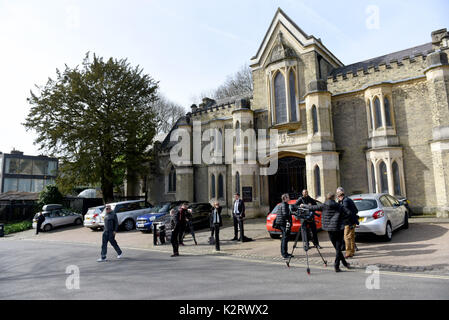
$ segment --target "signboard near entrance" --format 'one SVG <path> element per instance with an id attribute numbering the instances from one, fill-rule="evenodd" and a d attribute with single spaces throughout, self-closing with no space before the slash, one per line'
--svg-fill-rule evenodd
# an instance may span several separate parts
<path id="1" fill-rule="evenodd" d="M 253 200 L 252 187 L 242 187 L 242 197 L 244 202 L 252 202 Z"/>

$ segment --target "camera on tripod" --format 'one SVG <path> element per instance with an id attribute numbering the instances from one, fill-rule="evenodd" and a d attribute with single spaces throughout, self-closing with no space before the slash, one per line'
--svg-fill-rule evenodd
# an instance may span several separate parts
<path id="1" fill-rule="evenodd" d="M 308 221 L 312 221 L 314 218 L 315 212 L 308 209 L 302 208 L 294 204 L 293 204 L 291 205 L 290 206 L 290 210 L 293 215 L 298 218 L 302 220 Z"/>

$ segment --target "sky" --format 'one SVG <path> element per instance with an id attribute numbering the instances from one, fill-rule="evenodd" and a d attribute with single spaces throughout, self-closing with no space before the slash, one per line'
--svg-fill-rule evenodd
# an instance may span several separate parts
<path id="1" fill-rule="evenodd" d="M 103 57 L 126 58 L 133 65 L 139 65 L 145 72 L 159 82 L 160 91 L 171 100 L 181 105 L 188 111 L 192 103 L 200 103 L 193 98 L 217 87 L 244 65 L 249 65 L 250 59 L 255 55 L 279 6 L 306 33 L 321 39 L 327 48 L 346 65 L 430 42 L 432 31 L 443 28 L 449 28 L 449 2 L 444 0 L 416 1 L 391 0 L 387 1 L 363 1 L 343 0 L 339 1 L 261 0 L 189 0 L 0 0 L 0 151 L 7 153 L 14 149 L 22 151 L 29 155 L 37 155 L 41 153 L 33 143 L 37 135 L 32 131 L 27 132 L 22 124 L 31 108 L 26 100 L 36 85 L 44 85 L 49 77 L 55 78 L 56 68 L 63 69 L 65 64 L 72 68 L 81 63 L 86 53 L 91 52 Z"/>

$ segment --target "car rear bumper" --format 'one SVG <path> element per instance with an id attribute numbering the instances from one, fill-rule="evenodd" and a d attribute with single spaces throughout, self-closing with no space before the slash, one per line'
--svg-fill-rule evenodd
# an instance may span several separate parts
<path id="1" fill-rule="evenodd" d="M 84 221 L 84 226 L 90 228 L 98 228 L 102 227 L 99 222 L 91 221 Z"/>
<path id="2" fill-rule="evenodd" d="M 384 217 L 380 219 L 374 220 L 372 221 L 359 223 L 361 224 L 356 227 L 356 233 L 373 233 L 380 236 L 385 234 L 386 227 L 387 221 Z"/>

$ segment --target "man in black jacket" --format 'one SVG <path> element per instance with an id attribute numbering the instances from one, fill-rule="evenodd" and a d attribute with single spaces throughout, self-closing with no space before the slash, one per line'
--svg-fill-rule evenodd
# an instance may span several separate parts
<path id="1" fill-rule="evenodd" d="M 344 233 L 344 237 L 345 247 L 346 253 L 345 258 L 349 258 L 354 256 L 356 247 L 355 242 L 355 229 L 359 222 L 358 220 L 359 218 L 357 214 L 358 210 L 353 200 L 345 196 L 345 192 L 343 188 L 339 187 L 336 192 L 337 194 L 338 202 L 351 212 L 350 216 L 348 218 L 345 223 Z"/>
<path id="2" fill-rule="evenodd" d="M 215 245 L 216 251 L 220 251 L 220 247 L 219 232 L 220 228 L 222 225 L 222 219 L 221 214 L 222 208 L 219 204 L 218 202 L 215 202 L 210 214 L 211 235 L 211 237 L 213 237 L 215 233 Z"/>
<path id="3" fill-rule="evenodd" d="M 328 193 L 326 202 L 323 204 L 312 206 L 302 204 L 301 207 L 315 211 L 322 211 L 322 220 L 323 230 L 328 231 L 329 237 L 336 251 L 336 256 L 334 266 L 336 272 L 340 272 L 340 262 L 349 269 L 349 265 L 344 258 L 342 251 L 342 245 L 343 241 L 345 220 L 351 215 L 351 212 L 342 205 L 336 202 L 335 201 L 335 194 L 331 193 Z"/>
<path id="4" fill-rule="evenodd" d="M 42 212 L 39 212 L 37 220 L 36 232 L 36 236 L 38 234 L 44 221 L 45 221 L 45 217 Z"/>
<path id="5" fill-rule="evenodd" d="M 107 249 L 107 245 L 109 241 L 118 254 L 117 258 L 120 259 L 122 255 L 122 252 L 120 248 L 115 239 L 115 236 L 118 229 L 118 219 L 115 213 L 111 209 L 111 208 L 108 204 L 105 209 L 106 213 L 104 219 L 104 230 L 102 238 L 102 243 L 101 258 L 97 260 L 99 262 L 106 261 Z"/>
<path id="6" fill-rule="evenodd" d="M 240 198 L 240 194 L 236 192 L 235 196 L 235 200 L 232 207 L 234 227 L 234 237 L 231 241 L 236 241 L 238 240 L 243 242 L 245 240 L 244 233 L 243 220 L 245 217 L 245 208 L 244 201 Z M 240 228 L 240 239 L 238 236 L 238 231 Z"/>
<path id="7" fill-rule="evenodd" d="M 187 203 L 183 203 L 178 210 L 174 210 L 170 213 L 171 217 L 171 227 L 172 231 L 171 236 L 171 241 L 173 249 L 173 254 L 171 257 L 179 256 L 179 245 L 181 242 L 183 234 L 185 227 L 188 204 Z"/>
<path id="8" fill-rule="evenodd" d="M 292 223 L 292 218 L 288 202 L 290 201 L 289 194 L 285 194 L 281 196 L 282 201 L 281 205 L 277 213 L 276 218 L 276 222 L 282 232 L 281 249 L 281 254 L 283 258 L 287 259 L 291 256 L 288 252 L 288 240 L 290 236 Z"/>
<path id="9" fill-rule="evenodd" d="M 309 221 L 301 225 L 302 233 L 307 235 L 308 234 L 306 228 L 309 227 L 312 232 L 312 237 L 313 237 L 312 241 L 315 247 L 319 249 L 321 249 L 318 238 L 317 229 L 314 217 Z M 296 205 L 299 206 L 302 204 L 307 205 L 317 205 L 317 204 L 316 200 L 310 197 L 308 193 L 308 190 L 304 189 L 302 192 L 302 197 L 301 197 L 296 201 Z M 308 250 L 310 239 L 307 239 L 306 245 Z"/>

